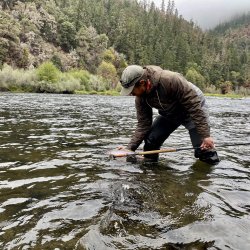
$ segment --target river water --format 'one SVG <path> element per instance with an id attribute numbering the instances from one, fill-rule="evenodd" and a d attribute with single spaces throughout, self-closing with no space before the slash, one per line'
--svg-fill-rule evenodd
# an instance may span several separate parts
<path id="1" fill-rule="evenodd" d="M 192 150 L 161 154 L 159 163 L 152 164 L 140 162 L 134 163 L 126 162 L 125 158 L 109 159 L 107 152 L 127 143 L 136 123 L 133 97 L 33 94 L 2 94 L 0 96 L 0 249 L 95 249 L 99 250 L 114 249 L 231 249 L 250 250 L 250 153 L 250 146 L 221 147 L 217 149 L 222 162 L 215 166 L 210 166 L 195 160 Z M 227 143 L 250 142 L 249 114 L 250 99 L 236 99 L 208 97 L 211 116 L 212 134 L 218 144 Z M 165 143 L 163 147 L 183 147 L 190 146 L 189 136 L 185 128 L 178 128 Z"/>

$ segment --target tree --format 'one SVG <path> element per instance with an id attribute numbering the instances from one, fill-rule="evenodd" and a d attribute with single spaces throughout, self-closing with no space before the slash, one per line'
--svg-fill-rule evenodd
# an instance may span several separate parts
<path id="1" fill-rule="evenodd" d="M 11 9 L 12 8 L 14 4 L 17 0 L 2 0 L 2 3 L 0 3 L 0 7 L 1 5 L 3 9 Z"/>
<path id="2" fill-rule="evenodd" d="M 4 63 L 12 64 L 16 64 L 22 57 L 22 49 L 20 46 L 20 41 L 19 37 L 20 33 L 20 26 L 12 16 L 0 10 L 0 62 L 0 66 L 1 68 Z"/>
<path id="3" fill-rule="evenodd" d="M 23 22 L 24 19 L 27 26 L 27 24 L 36 28 L 32 28 L 33 31 L 37 33 L 39 32 L 39 35 L 42 36 L 45 41 L 52 42 L 56 42 L 57 28 L 57 24 L 54 16 L 49 14 L 47 10 L 40 5 L 33 2 L 25 3 L 19 1 L 15 4 L 14 8 L 15 18 L 19 20 L 19 22 Z M 31 30 L 26 30 L 27 33 Z"/>
<path id="4" fill-rule="evenodd" d="M 108 37 L 104 34 L 98 35 L 94 27 L 90 26 L 89 28 L 85 27 L 81 28 L 77 34 L 76 38 L 77 40 L 77 46 L 76 50 L 80 58 L 80 65 L 87 69 L 88 70 L 93 73 L 97 71 L 96 70 L 102 59 L 101 56 L 106 48 L 107 48 Z"/>
<path id="5" fill-rule="evenodd" d="M 29 65 L 29 50 L 27 48 L 23 48 L 22 52 L 22 56 L 21 57 L 19 62 L 18 60 L 18 66 L 22 68 L 27 68 Z"/>
<path id="6" fill-rule="evenodd" d="M 165 13 L 165 7 L 166 9 L 165 4 L 165 0 L 162 0 L 161 5 L 161 12 L 164 13 Z"/>
<path id="7" fill-rule="evenodd" d="M 202 90 L 204 90 L 205 86 L 205 78 L 198 72 L 192 67 L 188 69 L 185 77 L 186 77 L 187 80 L 191 82 L 197 86 Z"/>
<path id="8" fill-rule="evenodd" d="M 59 44 L 65 52 L 68 52 L 76 47 L 76 30 L 74 26 L 71 22 L 67 21 L 63 21 L 60 25 L 59 23 L 58 32 L 58 36 Z"/>

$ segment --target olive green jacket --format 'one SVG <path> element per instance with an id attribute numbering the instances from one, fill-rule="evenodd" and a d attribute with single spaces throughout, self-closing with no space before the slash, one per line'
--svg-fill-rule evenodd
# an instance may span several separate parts
<path id="1" fill-rule="evenodd" d="M 190 83 L 180 74 L 175 72 L 164 70 L 157 66 L 144 66 L 146 76 L 149 78 L 153 86 L 149 94 L 139 97 L 135 97 L 135 103 L 138 123 L 134 134 L 128 146 L 129 150 L 136 150 L 150 130 L 153 118 L 153 112 L 152 108 L 158 109 L 158 113 L 173 120 L 181 120 L 185 117 L 190 117 L 194 123 L 197 130 L 203 139 L 210 136 L 210 129 L 207 115 L 202 108 L 202 103 L 201 98 L 202 92 L 197 87 Z"/>

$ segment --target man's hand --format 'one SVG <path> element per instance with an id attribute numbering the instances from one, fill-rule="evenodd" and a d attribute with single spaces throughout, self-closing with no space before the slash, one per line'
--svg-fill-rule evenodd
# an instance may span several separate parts
<path id="1" fill-rule="evenodd" d="M 202 150 L 206 150 L 213 149 L 215 147 L 213 138 L 212 137 L 208 137 L 204 139 L 200 147 Z"/>
<path id="2" fill-rule="evenodd" d="M 117 150 L 130 151 L 132 151 L 126 148 L 128 147 L 123 146 L 119 146 L 118 145 Z"/>

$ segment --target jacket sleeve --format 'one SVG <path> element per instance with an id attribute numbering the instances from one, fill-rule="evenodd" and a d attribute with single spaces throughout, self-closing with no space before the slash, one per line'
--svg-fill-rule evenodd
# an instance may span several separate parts
<path id="1" fill-rule="evenodd" d="M 141 97 L 136 97 L 135 100 L 136 111 L 137 119 L 137 126 L 135 131 L 128 145 L 128 149 L 135 151 L 139 146 L 144 139 L 148 132 L 150 131 L 152 123 L 152 116 L 153 114 L 152 109 L 147 103 L 145 98 Z"/>
<path id="2" fill-rule="evenodd" d="M 201 105 L 201 100 L 198 94 L 195 90 L 195 89 L 190 86 L 187 81 L 184 77 L 177 73 L 173 76 L 173 78 L 170 84 L 171 86 L 171 92 L 178 101 L 182 106 L 187 113 L 188 113 L 195 124 L 196 127 L 198 132 L 202 138 L 203 139 L 210 136 L 210 128 L 207 116 L 204 112 Z"/>

